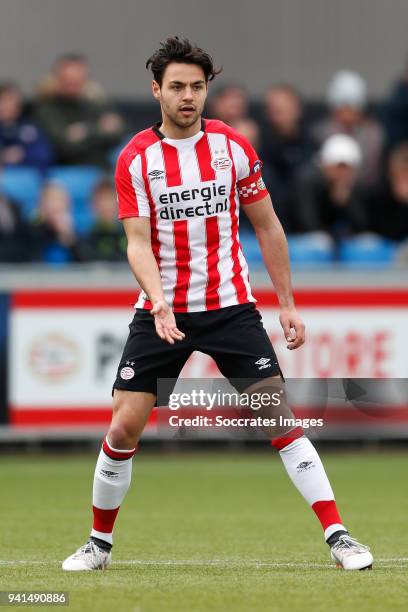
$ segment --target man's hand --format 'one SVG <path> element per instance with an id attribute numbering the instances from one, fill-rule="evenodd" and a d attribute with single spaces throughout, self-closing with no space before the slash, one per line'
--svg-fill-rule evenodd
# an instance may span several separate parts
<path id="1" fill-rule="evenodd" d="M 291 350 L 298 348 L 305 342 L 305 326 L 295 308 L 289 308 L 285 309 L 281 309 L 279 320 L 284 332 L 286 339 L 288 343 L 287 348 Z"/>
<path id="2" fill-rule="evenodd" d="M 177 329 L 175 318 L 173 312 L 164 300 L 159 300 L 155 302 L 150 313 L 154 316 L 156 331 L 161 339 L 170 343 L 170 344 L 174 344 L 175 340 L 182 340 L 186 337 L 184 333 Z"/>

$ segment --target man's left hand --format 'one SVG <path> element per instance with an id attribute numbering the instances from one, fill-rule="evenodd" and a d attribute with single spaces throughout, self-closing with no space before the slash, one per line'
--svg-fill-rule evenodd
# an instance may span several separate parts
<path id="1" fill-rule="evenodd" d="M 298 314 L 295 308 L 290 308 L 286 309 L 281 309 L 279 320 L 284 332 L 285 338 L 288 341 L 287 348 L 291 350 L 298 348 L 305 342 L 305 326 L 302 320 Z"/>

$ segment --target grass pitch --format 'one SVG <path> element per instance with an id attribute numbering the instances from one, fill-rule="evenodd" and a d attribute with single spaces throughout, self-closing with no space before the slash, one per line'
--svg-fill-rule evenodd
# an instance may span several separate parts
<path id="1" fill-rule="evenodd" d="M 86 540 L 90 525 L 90 493 L 95 457 L 2 457 L 0 579 L 0 590 L 69 591 L 70 601 L 69 610 L 123 612 L 209 612 L 320 611 L 368 612 L 408 610 L 407 453 L 330 453 L 323 457 L 343 518 L 353 535 L 371 546 L 376 560 L 374 571 L 346 572 L 336 569 L 330 560 L 317 519 L 291 484 L 276 454 L 208 454 L 144 455 L 142 451 L 134 460 L 132 487 L 118 517 L 112 566 L 106 572 L 66 573 L 60 569 L 60 562 Z"/>

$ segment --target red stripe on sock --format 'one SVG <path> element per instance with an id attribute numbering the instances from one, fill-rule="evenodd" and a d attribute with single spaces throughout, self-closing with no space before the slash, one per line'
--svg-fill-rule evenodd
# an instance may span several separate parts
<path id="1" fill-rule="evenodd" d="M 312 506 L 312 508 L 321 523 L 324 530 L 326 530 L 330 525 L 335 524 L 343 524 L 338 511 L 335 500 L 330 500 L 328 501 L 321 501 L 315 502 Z"/>
<path id="2" fill-rule="evenodd" d="M 271 444 L 279 451 L 284 448 L 295 440 L 303 436 L 304 435 L 304 431 L 302 427 L 297 427 L 286 433 L 284 436 L 283 436 L 272 439 Z"/>
<path id="3" fill-rule="evenodd" d="M 102 448 L 105 454 L 112 459 L 117 460 L 126 460 L 132 458 L 135 453 L 137 449 L 129 450 L 130 451 L 119 452 L 114 450 L 109 447 L 106 441 L 106 439 L 104 439 L 103 443 Z"/>
<path id="4" fill-rule="evenodd" d="M 93 513 L 94 517 L 93 524 L 93 529 L 100 532 L 107 533 L 112 533 L 114 524 L 119 511 L 119 507 L 115 509 L 100 509 L 94 506 L 93 507 Z"/>

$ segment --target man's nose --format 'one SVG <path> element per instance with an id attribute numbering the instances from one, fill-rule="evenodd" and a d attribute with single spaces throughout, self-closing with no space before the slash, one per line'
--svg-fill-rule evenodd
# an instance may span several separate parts
<path id="1" fill-rule="evenodd" d="M 187 100 L 191 100 L 193 97 L 193 91 L 191 87 L 187 86 L 184 91 L 184 95 L 183 98 Z"/>

